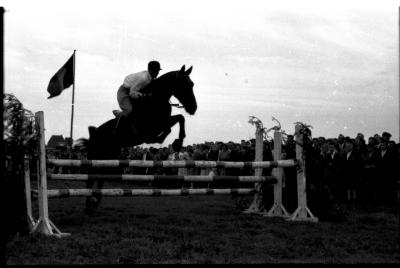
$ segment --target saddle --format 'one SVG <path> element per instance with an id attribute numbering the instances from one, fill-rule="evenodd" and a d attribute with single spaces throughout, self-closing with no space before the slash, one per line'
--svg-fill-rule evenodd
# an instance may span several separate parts
<path id="1" fill-rule="evenodd" d="M 123 130 L 124 134 L 128 134 L 130 138 L 130 139 L 135 140 L 141 144 L 142 143 L 155 143 L 159 142 L 156 137 L 149 137 L 141 135 L 141 134 L 136 127 L 133 121 L 129 119 L 122 115 L 122 111 L 118 110 L 113 110 L 112 112 L 117 120 L 117 122 L 114 131 L 114 135 L 113 135 L 115 139 L 118 139 L 118 132 L 122 126 L 128 124 L 128 128 L 124 128 Z"/>
<path id="2" fill-rule="evenodd" d="M 143 142 L 144 140 L 134 123 L 130 118 L 125 118 L 127 117 L 123 116 L 122 111 L 118 110 L 113 110 L 112 112 L 115 117 L 117 121 L 114 131 L 114 137 L 115 137 L 119 136 L 117 134 L 120 129 L 121 129 L 122 125 L 128 125 L 128 127 L 123 129 L 124 134 L 128 131 L 128 133 L 127 134 L 133 139 Z"/>

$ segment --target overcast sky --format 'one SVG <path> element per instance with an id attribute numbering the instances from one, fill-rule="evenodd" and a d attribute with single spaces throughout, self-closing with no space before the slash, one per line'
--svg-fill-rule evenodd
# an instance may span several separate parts
<path id="1" fill-rule="evenodd" d="M 57 97 L 48 100 L 47 86 L 51 77 L 63 65 L 76 49 L 75 109 L 73 138 L 88 137 L 88 125 L 98 126 L 113 117 L 112 110 L 118 108 L 116 93 L 126 75 L 146 69 L 149 60 L 160 60 L 163 73 L 179 69 L 182 65 L 193 66 L 192 79 L 198 103 L 198 111 L 193 117 L 186 114 L 187 130 L 185 145 L 207 141 L 237 141 L 254 137 L 254 127 L 248 123 L 249 116 L 258 116 L 267 128 L 274 126 L 273 117 L 278 119 L 287 133 L 294 133 L 294 122 L 300 121 L 313 126 L 313 136 L 337 137 L 340 133 L 354 138 L 359 131 L 367 137 L 389 131 L 395 140 L 399 140 L 399 1 L 327 1 L 205 0 L 101 1 L 58 1 L 0 0 L 0 5 L 5 6 L 5 92 L 15 94 L 31 112 L 44 111 L 47 141 L 51 135 L 70 136 L 72 86 Z M 178 136 L 176 126 L 164 144 L 169 144 Z M 186 113 L 174 108 L 173 113 Z"/>

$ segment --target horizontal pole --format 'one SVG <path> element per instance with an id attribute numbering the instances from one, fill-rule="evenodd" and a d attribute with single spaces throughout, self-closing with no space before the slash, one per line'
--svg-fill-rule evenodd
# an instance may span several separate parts
<path id="1" fill-rule="evenodd" d="M 254 194 L 258 191 L 253 188 L 222 189 L 206 189 L 201 189 L 103 189 L 99 190 L 85 189 L 59 189 L 47 190 L 48 196 L 49 198 L 53 198 L 57 197 L 61 198 L 65 197 L 84 196 L 174 196 L 197 195 L 247 195 Z"/>
<path id="2" fill-rule="evenodd" d="M 46 164 L 51 164 L 56 166 L 75 167 L 167 167 L 188 168 L 192 168 L 196 167 L 201 168 L 242 168 L 246 167 L 251 168 L 256 168 L 293 167 L 297 166 L 297 161 L 293 159 L 288 160 L 268 161 L 243 162 L 221 161 L 158 161 L 136 160 L 86 160 L 64 159 L 48 159 Z"/>
<path id="3" fill-rule="evenodd" d="M 189 175 L 182 176 L 176 175 L 144 175 L 122 174 L 48 174 L 47 178 L 51 180 L 72 180 L 76 181 L 99 180 L 122 181 L 156 181 L 173 180 L 177 180 L 191 182 L 202 182 L 225 181 L 252 182 L 267 182 L 272 184 L 277 182 L 276 177 L 272 176 L 225 176 Z"/>

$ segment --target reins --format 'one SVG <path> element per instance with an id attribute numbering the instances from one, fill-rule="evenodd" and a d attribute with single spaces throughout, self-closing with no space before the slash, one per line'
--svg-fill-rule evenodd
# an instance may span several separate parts
<path id="1" fill-rule="evenodd" d="M 179 104 L 178 102 L 178 104 L 172 103 L 170 103 L 171 106 L 179 108 L 184 108 L 184 106 Z"/>

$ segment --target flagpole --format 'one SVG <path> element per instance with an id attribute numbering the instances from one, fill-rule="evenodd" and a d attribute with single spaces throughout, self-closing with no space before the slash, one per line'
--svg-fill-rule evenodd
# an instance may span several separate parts
<path id="1" fill-rule="evenodd" d="M 73 57 L 73 82 L 72 99 L 72 103 L 71 110 L 72 108 L 71 115 L 71 124 L 70 133 L 71 145 L 72 147 L 73 137 L 73 127 L 74 109 L 74 101 L 75 83 L 75 54 L 76 50 L 74 50 Z"/>

